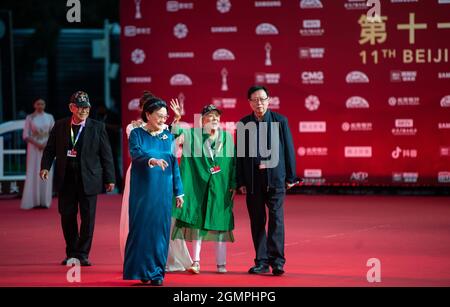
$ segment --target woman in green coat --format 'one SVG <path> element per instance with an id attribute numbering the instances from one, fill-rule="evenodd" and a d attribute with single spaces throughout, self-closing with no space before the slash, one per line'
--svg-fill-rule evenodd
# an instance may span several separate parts
<path id="1" fill-rule="evenodd" d="M 189 270 L 197 275 L 200 271 L 200 254 L 202 241 L 216 241 L 216 254 L 217 272 L 226 273 L 226 242 L 234 242 L 233 231 L 234 227 L 233 202 L 236 187 L 235 176 L 235 147 L 231 134 L 220 128 L 220 117 L 222 112 L 213 105 L 208 105 L 203 108 L 201 116 L 202 128 L 181 129 L 178 125 L 181 115 L 181 109 L 177 100 L 171 100 L 171 107 L 175 114 L 175 119 L 171 130 L 178 138 L 183 145 L 183 151 L 180 166 L 181 177 L 185 195 L 185 204 L 182 209 L 174 207 L 172 214 L 176 221 L 172 235 L 172 239 L 182 239 L 193 242 L 193 263 Z"/>

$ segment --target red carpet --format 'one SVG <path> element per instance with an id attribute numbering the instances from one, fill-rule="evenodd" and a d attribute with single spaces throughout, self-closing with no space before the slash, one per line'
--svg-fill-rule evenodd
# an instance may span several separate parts
<path id="1" fill-rule="evenodd" d="M 223 275 L 215 274 L 215 257 L 213 244 L 204 243 L 202 253 L 202 273 L 194 276 L 188 273 L 167 273 L 164 286 L 202 287 L 207 286 L 221 287 L 238 286 L 249 287 L 326 286 L 450 286 L 450 199 L 446 197 L 324 196 L 299 196 L 287 196 L 285 215 L 286 221 L 286 273 L 283 277 L 250 275 L 245 272 L 253 263 L 254 253 L 247 214 L 243 197 L 238 195 L 235 207 L 236 242 L 228 245 L 228 273 Z M 55 198 L 51 209 L 19 210 L 20 200 L 0 200 L 0 286 L 130 286 L 138 282 L 122 281 L 118 234 L 121 196 L 116 195 L 99 197 L 95 235 L 90 259 L 94 263 L 94 267 L 82 268 L 81 283 L 68 283 L 66 277 L 68 268 L 58 264 L 64 257 L 64 242 L 60 227 Z M 378 258 L 381 262 L 381 283 L 367 283 L 366 274 L 369 269 L 366 265 L 368 258 Z"/>

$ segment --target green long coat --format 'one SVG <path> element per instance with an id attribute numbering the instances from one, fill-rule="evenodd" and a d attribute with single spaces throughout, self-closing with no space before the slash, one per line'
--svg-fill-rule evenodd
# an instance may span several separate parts
<path id="1" fill-rule="evenodd" d="M 236 189 L 235 172 L 235 147 L 232 136 L 227 131 L 219 130 L 219 135 L 213 145 L 215 156 L 213 160 L 207 146 L 204 145 L 209 136 L 208 134 L 203 134 L 200 127 L 177 131 L 184 135 L 183 153 L 181 159 L 180 169 L 184 192 L 184 203 L 181 209 L 174 206 L 172 216 L 178 220 L 190 225 L 187 227 L 211 231 L 229 231 L 234 229 L 233 202 L 231 199 L 232 193 L 230 189 Z M 220 172 L 212 174 L 210 170 L 214 166 L 220 166 Z"/>

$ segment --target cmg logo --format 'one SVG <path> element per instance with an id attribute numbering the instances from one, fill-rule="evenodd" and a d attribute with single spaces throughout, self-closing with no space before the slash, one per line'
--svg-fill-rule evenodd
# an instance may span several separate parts
<path id="1" fill-rule="evenodd" d="M 301 75 L 303 85 L 304 84 L 323 84 L 324 80 L 324 73 L 321 71 L 303 71 Z"/>

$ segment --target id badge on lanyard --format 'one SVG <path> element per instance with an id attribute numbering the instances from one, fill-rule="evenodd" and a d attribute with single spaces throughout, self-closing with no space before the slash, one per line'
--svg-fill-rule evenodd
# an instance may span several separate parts
<path id="1" fill-rule="evenodd" d="M 67 157 L 76 158 L 77 156 L 77 151 L 75 150 L 75 146 L 80 136 L 83 129 L 83 126 L 81 126 L 74 140 L 74 135 L 72 127 L 71 128 L 71 139 L 73 147 L 72 149 L 67 151 Z"/>
<path id="2" fill-rule="evenodd" d="M 208 147 L 209 151 L 213 164 L 213 165 L 209 170 L 211 174 L 216 174 L 220 172 L 221 170 L 220 166 L 215 164 L 214 157 L 215 153 L 214 153 L 212 148 L 212 144 L 208 144 L 211 145 Z"/>
<path id="3" fill-rule="evenodd" d="M 77 156 L 77 151 L 74 149 L 70 150 L 67 151 L 67 156 L 69 157 L 76 158 Z"/>
<path id="4" fill-rule="evenodd" d="M 218 166 L 214 166 L 210 168 L 210 170 L 211 174 L 215 174 L 220 172 L 221 170 L 220 166 L 216 165 Z"/>

